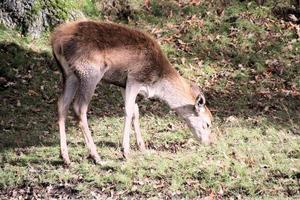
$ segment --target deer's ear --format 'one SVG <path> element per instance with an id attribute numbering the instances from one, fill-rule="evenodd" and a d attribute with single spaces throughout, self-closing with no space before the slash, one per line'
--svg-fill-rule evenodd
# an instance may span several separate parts
<path id="1" fill-rule="evenodd" d="M 201 90 L 199 86 L 192 82 L 190 85 L 192 90 L 195 94 L 200 94 L 201 92 Z"/>
<path id="2" fill-rule="evenodd" d="M 197 111 L 198 113 L 204 109 L 205 105 L 205 98 L 203 94 L 199 94 L 196 99 L 195 106 L 196 113 Z"/>

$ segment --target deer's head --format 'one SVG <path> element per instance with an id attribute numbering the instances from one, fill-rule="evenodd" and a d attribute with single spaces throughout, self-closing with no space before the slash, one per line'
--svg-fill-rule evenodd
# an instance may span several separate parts
<path id="1" fill-rule="evenodd" d="M 186 119 L 190 128 L 194 134 L 197 139 L 201 142 L 205 144 L 207 144 L 211 143 L 211 130 L 212 116 L 210 110 L 205 106 L 206 101 L 204 96 L 201 92 L 197 97 L 193 108 L 191 108 L 192 110 L 189 115 Z"/>
<path id="2" fill-rule="evenodd" d="M 206 100 L 203 94 L 200 90 L 197 90 L 197 94 L 194 105 L 190 104 L 177 109 L 178 113 L 182 116 L 187 123 L 197 140 L 204 144 L 210 144 L 212 139 L 211 133 L 212 115 L 210 111 L 207 107 L 206 104 Z"/>

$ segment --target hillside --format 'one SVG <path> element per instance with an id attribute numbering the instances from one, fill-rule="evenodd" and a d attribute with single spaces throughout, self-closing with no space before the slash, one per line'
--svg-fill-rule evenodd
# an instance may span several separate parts
<path id="1" fill-rule="evenodd" d="M 214 117 L 213 129 L 216 139 L 214 145 L 206 146 L 198 144 L 185 124 L 166 105 L 161 102 L 139 98 L 140 118 L 142 133 L 148 149 L 145 153 L 140 153 L 136 147 L 132 135 L 132 154 L 130 159 L 126 161 L 122 160 L 121 143 L 124 115 L 124 104 L 119 88 L 110 85 L 100 84 L 90 106 L 89 122 L 100 156 L 109 163 L 103 166 L 95 165 L 88 159 L 83 137 L 71 112 L 69 114 L 67 126 L 69 153 L 73 162 L 70 168 L 65 168 L 59 156 L 59 135 L 56 120 L 56 102 L 61 90 L 62 79 L 59 70 L 53 61 L 49 44 L 49 32 L 45 32 L 39 39 L 34 39 L 17 31 L 0 26 L 0 152 L 0 199 L 19 198 L 109 198 L 116 199 L 128 197 L 137 198 L 190 199 L 194 198 L 269 199 L 300 199 L 299 181 L 300 172 L 300 27 L 297 21 L 297 14 L 287 19 L 284 10 L 289 4 L 284 1 L 267 1 L 263 6 L 259 6 L 253 1 L 233 1 L 227 4 L 219 4 L 214 1 L 191 1 L 179 0 L 157 1 L 128 0 L 129 8 L 111 12 L 89 0 L 83 5 L 83 13 L 90 18 L 121 23 L 150 33 L 159 43 L 173 65 L 184 77 L 197 83 L 204 91 L 208 105 Z"/>

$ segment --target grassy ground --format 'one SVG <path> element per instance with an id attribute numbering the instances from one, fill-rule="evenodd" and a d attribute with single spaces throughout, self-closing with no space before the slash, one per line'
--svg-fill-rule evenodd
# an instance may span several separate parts
<path id="1" fill-rule="evenodd" d="M 71 168 L 65 169 L 59 156 L 59 141 L 56 121 L 56 100 L 60 91 L 61 81 L 59 72 L 53 64 L 47 40 L 47 34 L 39 40 L 34 40 L 24 37 L 13 31 L 0 27 L 0 117 L 0 198 L 59 198 L 122 198 L 126 197 L 143 198 L 194 198 L 198 197 L 250 199 L 258 198 L 267 199 L 293 199 L 300 198 L 300 99 L 299 95 L 300 81 L 300 34 L 295 25 L 275 18 L 271 11 L 272 4 L 259 8 L 253 3 L 241 3 L 235 2 L 223 8 L 207 1 L 195 6 L 179 1 L 152 1 L 149 11 L 141 7 L 143 1 L 131 1 L 136 11 L 134 17 L 127 24 L 151 33 L 159 42 L 170 60 L 183 76 L 198 83 L 203 88 L 214 117 L 213 131 L 218 138 L 213 146 L 202 146 L 197 143 L 188 129 L 166 105 L 156 101 L 139 99 L 143 136 L 149 149 L 143 154 L 138 152 L 132 137 L 133 148 L 130 160 L 122 161 L 120 140 L 122 136 L 123 116 L 123 103 L 119 88 L 112 86 L 100 84 L 90 106 L 89 121 L 98 150 L 103 159 L 109 162 L 104 166 L 97 166 L 87 159 L 87 150 L 84 145 L 83 138 L 70 112 L 68 124 L 68 141 L 70 157 L 73 162 Z"/>

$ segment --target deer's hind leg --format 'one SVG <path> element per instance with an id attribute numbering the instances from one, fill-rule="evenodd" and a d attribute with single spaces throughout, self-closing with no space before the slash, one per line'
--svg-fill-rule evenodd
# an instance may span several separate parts
<path id="1" fill-rule="evenodd" d="M 66 138 L 65 125 L 66 118 L 69 107 L 73 99 L 75 94 L 78 87 L 78 82 L 79 84 L 77 77 L 73 74 L 72 74 L 65 78 L 63 92 L 58 101 L 58 120 L 60 136 L 60 140 L 61 156 L 62 157 L 65 164 L 68 165 L 70 164 L 70 161 L 68 153 Z"/>
<path id="2" fill-rule="evenodd" d="M 80 81 L 79 86 L 74 102 L 74 110 L 79 120 L 79 124 L 84 136 L 85 143 L 88 148 L 90 157 L 98 164 L 101 164 L 102 162 L 97 152 L 96 146 L 91 135 L 91 132 L 89 128 L 87 120 L 87 116 L 88 106 L 94 93 L 96 86 L 103 76 L 103 75 L 105 71 L 104 70 L 96 69 L 96 67 L 91 67 L 88 69 L 86 69 L 85 74 L 78 74 Z"/>

